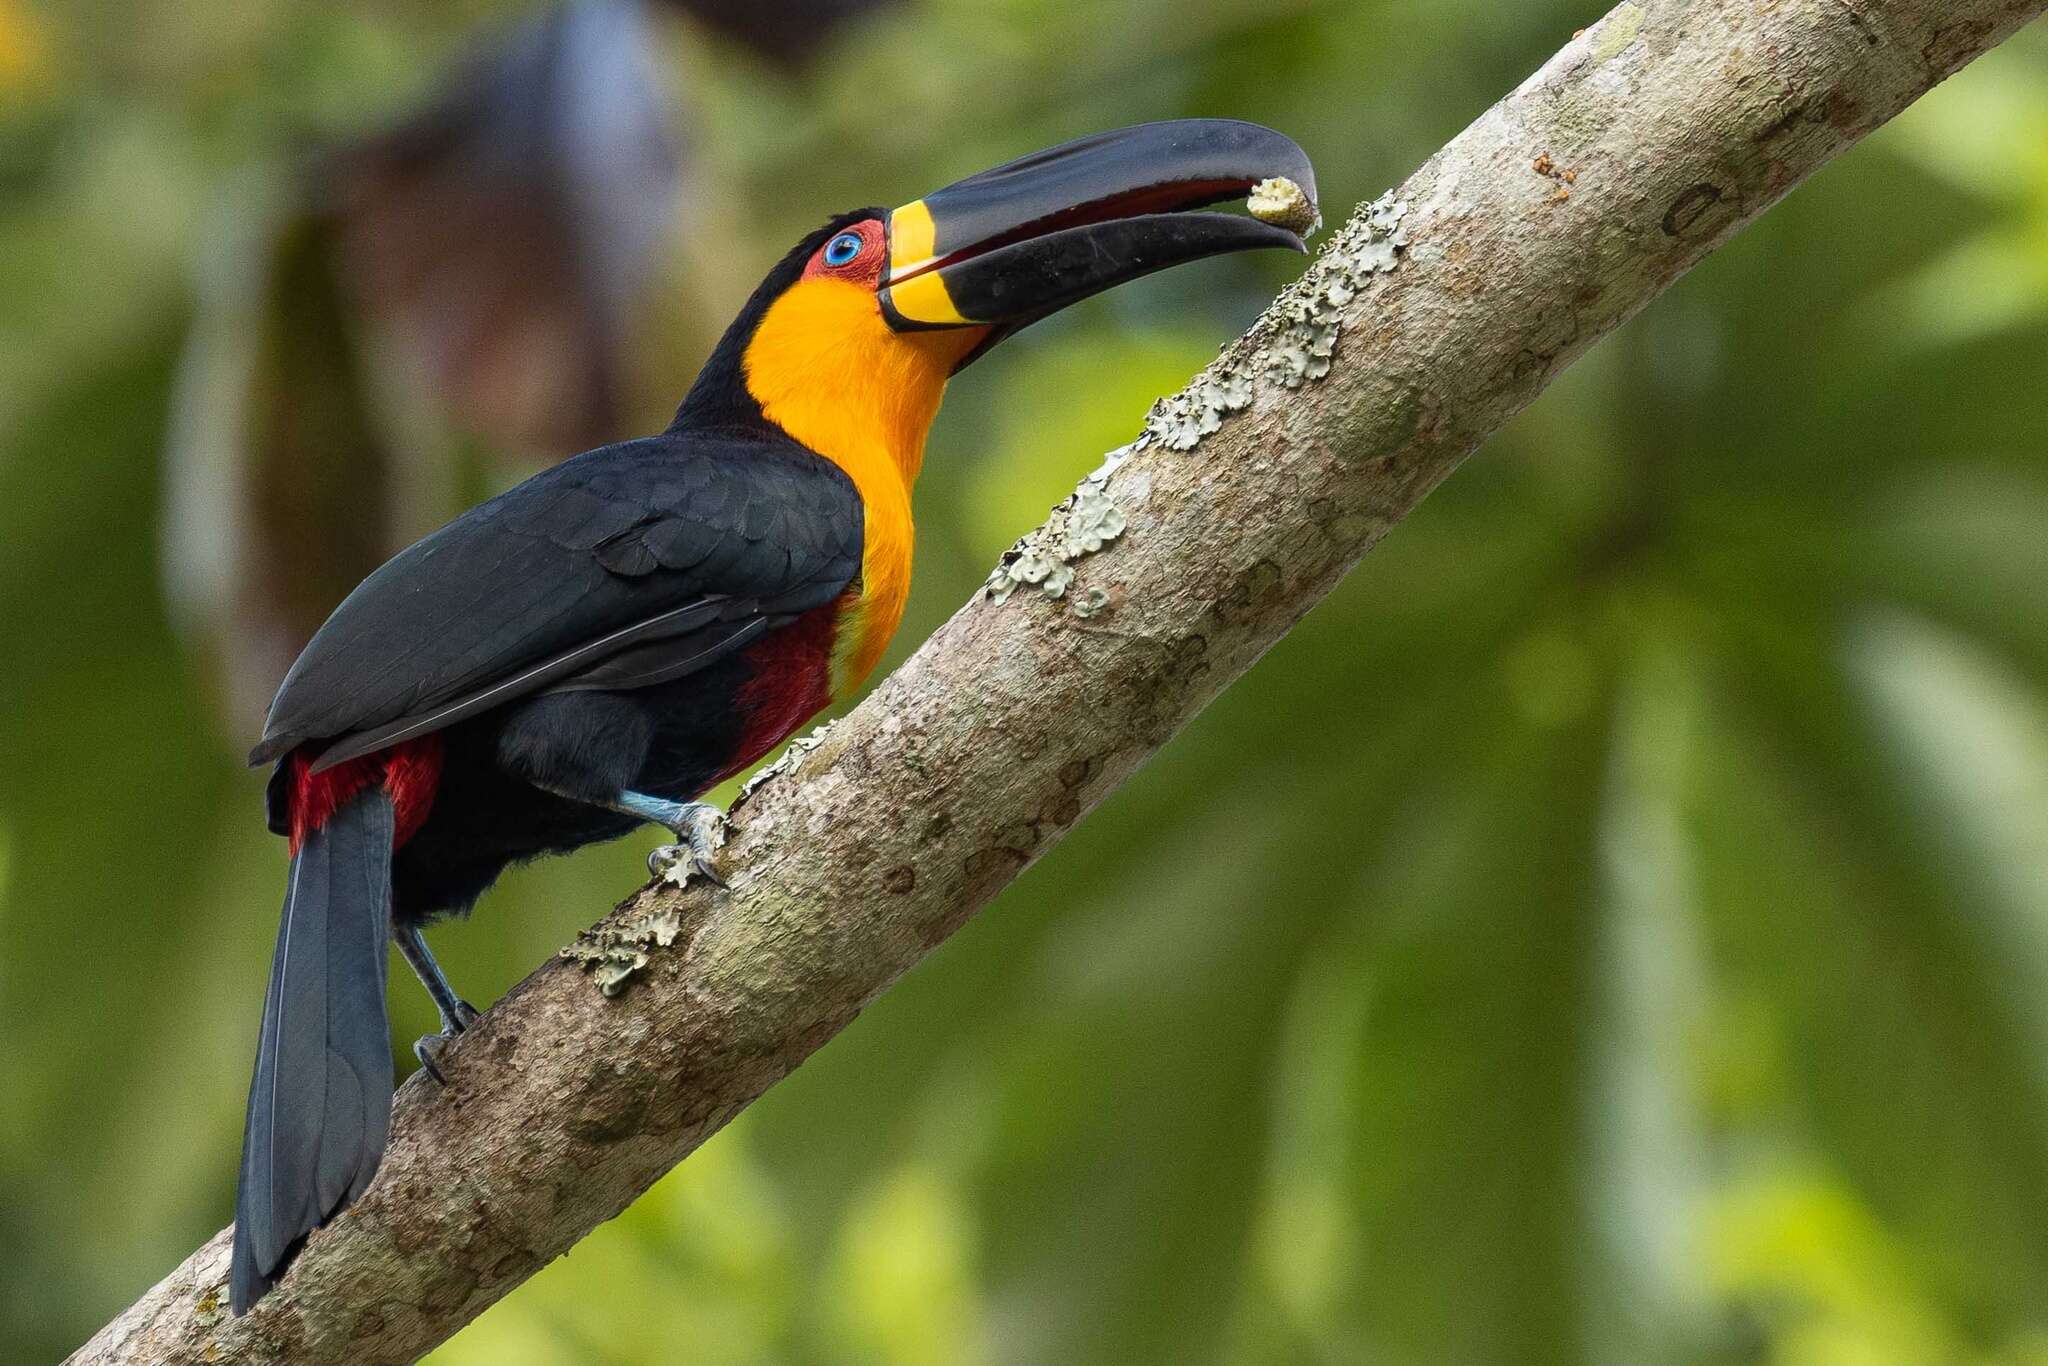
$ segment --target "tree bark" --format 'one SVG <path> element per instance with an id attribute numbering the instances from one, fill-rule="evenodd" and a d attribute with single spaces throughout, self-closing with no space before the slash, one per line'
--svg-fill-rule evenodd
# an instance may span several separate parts
<path id="1" fill-rule="evenodd" d="M 990 591 L 968 604 L 793 769 L 770 779 L 736 809 L 725 861 L 731 893 L 648 887 L 598 927 L 599 972 L 553 960 L 516 987 L 444 1058 L 449 1087 L 406 1084 L 382 1172 L 363 1199 L 311 1239 L 284 1282 L 244 1319 L 225 1311 L 229 1233 L 220 1233 L 73 1356 L 73 1362 L 402 1362 L 428 1351 L 629 1202 L 819 1046 L 1042 853 L 1284 633 L 1484 438 L 1532 400 L 1565 366 L 1809 174 L 2047 7 L 2043 0 L 1629 0 L 1584 32 L 1373 209 L 1360 211 L 1270 311 L 1009 558 Z"/>

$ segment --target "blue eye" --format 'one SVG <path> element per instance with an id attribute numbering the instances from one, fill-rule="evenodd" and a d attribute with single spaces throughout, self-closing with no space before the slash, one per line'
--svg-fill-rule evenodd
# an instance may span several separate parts
<path id="1" fill-rule="evenodd" d="M 825 248 L 823 259 L 826 265 L 832 267 L 841 267 L 851 263 L 863 250 L 865 241 L 858 233 L 847 232 L 834 237 Z"/>

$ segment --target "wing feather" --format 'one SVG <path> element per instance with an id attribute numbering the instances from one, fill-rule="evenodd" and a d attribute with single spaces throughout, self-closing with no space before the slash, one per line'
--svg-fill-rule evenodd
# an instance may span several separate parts
<path id="1" fill-rule="evenodd" d="M 320 768 L 462 721 L 503 703 L 547 689 L 645 686 L 684 675 L 844 591 L 859 573 L 863 512 L 851 480 L 831 463 L 785 439 L 762 434 L 670 434 L 579 455 L 474 508 L 388 562 L 354 591 L 310 642 L 282 685 L 251 763 L 266 762 L 308 741 L 332 740 L 319 759 Z"/>

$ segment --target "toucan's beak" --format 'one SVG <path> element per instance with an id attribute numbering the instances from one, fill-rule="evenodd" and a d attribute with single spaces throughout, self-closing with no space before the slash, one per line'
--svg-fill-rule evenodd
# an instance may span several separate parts
<path id="1" fill-rule="evenodd" d="M 1290 139 L 1263 126 L 1234 120 L 1192 119 L 1145 124 L 1077 140 L 980 173 L 891 211 L 888 224 L 890 258 L 879 293 L 886 318 L 899 330 L 980 326 L 992 328 L 991 341 L 1089 296 L 1168 266 L 1221 253 L 1271 247 L 1306 250 L 1297 232 L 1238 214 L 1183 211 L 1244 196 L 1259 182 L 1281 176 L 1300 187 L 1312 211 L 1316 197 L 1313 172 L 1305 153 Z"/>

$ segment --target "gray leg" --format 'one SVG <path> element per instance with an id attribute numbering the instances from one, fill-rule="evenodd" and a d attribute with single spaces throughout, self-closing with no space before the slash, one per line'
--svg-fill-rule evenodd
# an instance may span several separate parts
<path id="1" fill-rule="evenodd" d="M 441 1017 L 442 1029 L 440 1033 L 423 1037 L 415 1042 L 414 1051 L 424 1070 L 438 1083 L 445 1084 L 445 1079 L 436 1062 L 436 1057 L 443 1046 L 468 1028 L 478 1017 L 478 1012 L 455 993 L 428 946 L 418 925 L 393 927 L 393 935 L 402 955 L 426 989 Z"/>
<path id="2" fill-rule="evenodd" d="M 725 839 L 724 813 L 712 804 L 697 802 L 678 802 L 625 789 L 610 801 L 596 800 L 537 782 L 533 785 L 568 799 L 595 805 L 665 827 L 676 836 L 678 843 L 658 847 L 648 855 L 649 874 L 680 887 L 696 876 L 722 889 L 727 885 L 718 870 L 714 855 Z"/>
<path id="3" fill-rule="evenodd" d="M 714 854 L 724 841 L 724 813 L 711 804 L 695 802 L 681 803 L 626 790 L 616 802 L 615 809 L 669 829 L 678 838 L 679 844 L 662 846 L 651 852 L 648 861 L 650 874 L 679 886 L 685 886 L 693 874 L 720 888 L 727 886 L 716 866 Z"/>

